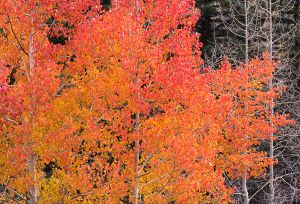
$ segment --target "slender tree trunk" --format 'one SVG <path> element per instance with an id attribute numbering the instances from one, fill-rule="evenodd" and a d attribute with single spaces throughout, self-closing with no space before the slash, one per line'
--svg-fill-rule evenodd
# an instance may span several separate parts
<path id="1" fill-rule="evenodd" d="M 139 107 L 138 107 L 138 111 L 136 115 L 136 120 L 135 129 L 136 133 L 135 146 L 135 176 L 134 181 L 135 179 L 134 186 L 134 204 L 138 204 L 139 202 L 139 165 L 140 147 L 140 129 L 139 131 L 140 125 L 140 116 Z M 139 79 L 139 73 L 140 63 L 138 59 L 137 70 L 137 78 L 136 83 L 138 87 L 137 100 L 138 98 L 138 106 L 140 105 L 140 95 L 139 88 L 140 90 Z M 136 0 L 135 4 L 136 8 L 136 14 L 140 13 L 139 12 L 139 0 Z"/>
<path id="2" fill-rule="evenodd" d="M 269 185 L 270 189 L 270 204 L 273 204 L 274 202 L 275 193 L 274 182 L 274 167 L 272 163 L 271 163 L 269 167 L 270 173 L 269 171 L 270 177 L 270 181 L 269 181 L 270 183 L 270 187 Z M 273 133 L 271 133 L 270 138 L 271 136 L 270 143 L 270 159 L 273 160 L 274 158 L 273 151 L 274 153 L 273 142 Z M 271 108 L 271 114 L 273 114 L 273 108 Z"/>
<path id="3" fill-rule="evenodd" d="M 249 59 L 249 32 L 248 15 L 248 4 L 247 0 L 244 0 L 245 18 L 245 62 L 247 63 Z M 249 196 L 247 186 L 247 170 L 246 170 L 242 179 L 242 184 L 243 200 L 243 204 L 249 204 Z M 247 136 L 245 139 L 247 140 Z"/>
<path id="4" fill-rule="evenodd" d="M 31 149 L 30 152 L 28 160 L 28 166 L 29 174 L 32 180 L 32 183 L 29 189 L 30 196 L 29 203 L 30 204 L 36 204 L 37 202 L 37 195 L 36 176 L 36 168 L 37 158 L 33 151 Z M 29 36 L 29 49 L 28 53 L 29 61 L 30 75 L 29 80 L 33 73 L 34 65 L 35 67 L 34 50 L 34 38 L 33 40 L 34 34 L 34 30 L 33 25 L 34 21 L 32 13 L 31 13 L 30 17 L 31 29 Z"/>
<path id="5" fill-rule="evenodd" d="M 249 9 L 248 7 L 247 0 L 244 1 L 245 17 L 245 62 L 247 63 L 249 59 L 249 31 L 248 16 L 248 9 Z"/>
<path id="6" fill-rule="evenodd" d="M 245 173 L 242 180 L 242 186 L 243 200 L 243 204 L 249 204 L 249 196 L 247 186 L 247 178 L 246 173 Z"/>
<path id="7" fill-rule="evenodd" d="M 135 157 L 134 159 L 135 167 L 134 188 L 134 204 L 138 204 L 139 202 L 139 164 L 140 148 L 140 117 L 139 106 L 136 114 L 136 118 L 135 131 L 136 135 L 135 142 Z M 140 90 L 139 92 L 140 86 L 139 77 L 139 73 L 137 73 L 136 85 L 138 86 L 137 101 L 138 99 L 138 107 L 140 104 Z M 139 72 L 140 64 L 139 59 L 138 61 L 137 68 L 137 72 Z"/>
<path id="8" fill-rule="evenodd" d="M 269 0 L 268 3 L 269 21 L 269 51 L 270 59 L 274 58 L 273 57 L 273 24 L 272 13 L 273 15 L 272 8 L 272 0 Z M 270 192 L 270 198 L 269 203 L 272 204 L 274 203 L 275 192 L 274 185 L 274 167 L 272 162 L 269 167 L 269 178 L 270 186 L 269 184 Z M 270 133 L 270 142 L 269 149 L 270 147 L 269 153 L 270 159 L 273 160 L 274 158 L 274 150 L 273 133 Z M 270 104 L 270 111 L 272 117 L 274 115 L 273 100 L 274 99 L 271 99 Z M 272 80 L 270 80 L 270 88 L 274 87 L 273 86 Z M 271 120 L 270 122 L 271 127 L 273 127 L 273 123 Z"/>
<path id="9" fill-rule="evenodd" d="M 28 166 L 29 174 L 32 180 L 32 184 L 29 189 L 30 195 L 29 204 L 36 204 L 37 202 L 37 195 L 36 178 L 36 162 L 37 160 L 35 155 L 33 154 L 31 154 L 31 155 L 28 162 Z"/>
<path id="10" fill-rule="evenodd" d="M 135 172 L 135 176 L 134 181 L 135 179 L 134 186 L 134 204 L 138 204 L 139 196 L 139 161 L 140 149 L 139 132 L 140 114 L 138 111 L 136 118 L 136 131 L 137 137 L 135 141 Z"/>

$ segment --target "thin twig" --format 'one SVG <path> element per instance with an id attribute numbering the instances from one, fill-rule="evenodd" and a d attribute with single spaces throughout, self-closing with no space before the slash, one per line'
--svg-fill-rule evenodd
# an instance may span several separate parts
<path id="1" fill-rule="evenodd" d="M 13 28 L 9 15 L 7 14 L 9 25 L 10 23 L 10 27 L 15 39 L 16 39 L 17 42 L 22 51 L 28 56 L 28 54 L 22 45 Z"/>

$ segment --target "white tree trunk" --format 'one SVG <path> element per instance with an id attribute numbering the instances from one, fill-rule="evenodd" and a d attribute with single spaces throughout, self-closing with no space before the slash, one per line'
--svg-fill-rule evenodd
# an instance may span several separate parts
<path id="1" fill-rule="evenodd" d="M 36 204 L 37 202 L 37 195 L 36 178 L 36 164 L 37 160 L 35 155 L 32 154 L 29 158 L 28 165 L 29 174 L 32 180 L 32 183 L 34 183 L 30 186 L 29 191 L 30 195 L 29 204 Z"/>
<path id="2" fill-rule="evenodd" d="M 134 180 L 134 204 L 138 204 L 139 202 L 139 164 L 140 148 L 140 114 L 139 109 L 136 114 L 136 118 L 135 131 L 136 135 L 135 142 L 135 156 L 134 160 L 135 166 L 134 173 L 135 171 Z M 139 74 L 137 73 L 136 85 L 138 86 L 138 90 L 137 97 L 138 103 L 139 105 L 140 97 L 140 90 L 139 92 L 140 85 L 139 78 Z M 138 59 L 137 70 L 138 71 L 139 71 L 140 65 L 140 63 Z"/>
<path id="3" fill-rule="evenodd" d="M 242 188 L 243 200 L 243 204 L 249 204 L 249 196 L 247 186 L 247 180 L 246 173 L 245 173 L 242 180 Z"/>
<path id="4" fill-rule="evenodd" d="M 134 158 L 135 166 L 134 185 L 134 204 L 138 204 L 139 196 L 139 158 L 140 152 L 139 129 L 139 114 L 138 112 L 136 117 L 138 118 L 136 119 L 137 125 L 136 123 L 137 130 L 136 128 L 137 133 L 137 137 L 135 141 L 135 160 Z"/>
<path id="5" fill-rule="evenodd" d="M 249 60 L 249 29 L 248 14 L 249 8 L 247 0 L 244 1 L 245 17 L 245 62 L 247 63 Z M 246 170 L 243 177 L 242 182 L 243 201 L 243 204 L 249 204 L 249 196 L 247 186 L 247 170 Z M 247 140 L 247 137 L 244 138 Z"/>
<path id="6" fill-rule="evenodd" d="M 29 189 L 30 196 L 29 203 L 32 204 L 36 204 L 37 202 L 37 189 L 36 180 L 37 182 L 36 175 L 36 168 L 37 158 L 35 154 L 31 151 L 29 154 L 28 161 L 28 166 L 29 174 L 32 180 L 32 184 Z M 33 25 L 34 21 L 32 13 L 30 16 L 31 30 L 29 36 L 29 48 L 28 55 L 29 59 L 30 77 L 32 76 L 34 67 L 35 66 L 34 51 L 34 38 L 33 40 L 34 34 L 34 30 Z"/>
<path id="7" fill-rule="evenodd" d="M 268 3 L 269 21 L 269 45 L 269 51 L 270 59 L 274 58 L 273 57 L 273 21 L 272 16 L 273 12 L 272 9 L 272 0 L 269 0 Z M 269 184 L 270 192 L 270 198 L 269 203 L 272 204 L 274 203 L 275 192 L 274 185 L 274 167 L 272 162 L 269 167 L 269 178 L 270 186 Z M 269 149 L 270 147 L 269 153 L 270 159 L 273 160 L 274 158 L 274 150 L 273 133 L 271 133 L 270 136 L 270 142 Z M 271 99 L 270 106 L 270 111 L 272 117 L 274 115 L 273 100 L 274 99 Z M 273 84 L 271 79 L 270 82 L 270 88 L 273 88 Z M 273 127 L 273 124 L 271 120 L 271 127 Z"/>

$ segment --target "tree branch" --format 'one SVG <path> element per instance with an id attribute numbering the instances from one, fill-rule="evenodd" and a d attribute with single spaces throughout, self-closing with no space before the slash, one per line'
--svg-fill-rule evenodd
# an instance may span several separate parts
<path id="1" fill-rule="evenodd" d="M 10 23 L 10 27 L 15 39 L 16 39 L 17 42 L 22 51 L 28 56 L 28 54 L 21 43 L 14 30 L 10 19 L 9 15 L 7 14 L 9 25 Z"/>

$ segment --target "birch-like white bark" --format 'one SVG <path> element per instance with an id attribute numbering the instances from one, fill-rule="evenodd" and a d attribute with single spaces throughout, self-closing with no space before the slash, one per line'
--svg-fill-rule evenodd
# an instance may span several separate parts
<path id="1" fill-rule="evenodd" d="M 28 161 L 28 166 L 29 174 L 32 180 L 32 184 L 29 189 L 29 194 L 30 192 L 29 198 L 30 196 L 29 203 L 32 204 L 36 204 L 37 202 L 37 191 L 36 180 L 37 182 L 36 175 L 36 166 L 37 160 L 36 156 L 32 150 L 29 152 Z M 30 78 L 33 74 L 33 70 L 35 65 L 34 52 L 34 30 L 33 25 L 34 21 L 32 13 L 29 17 L 30 18 L 31 30 L 29 36 L 29 47 L 28 56 L 29 58 Z"/>
<path id="2" fill-rule="evenodd" d="M 272 13 L 273 15 L 272 8 L 272 0 L 269 0 L 268 3 L 269 24 L 269 43 L 268 41 L 269 47 L 269 51 L 270 59 L 274 58 L 273 57 L 273 24 Z M 270 192 L 270 198 L 269 203 L 272 204 L 274 203 L 275 194 L 274 183 L 274 166 L 272 162 L 269 166 L 269 178 L 270 186 L 269 184 Z M 270 147 L 269 153 L 270 159 L 273 160 L 274 158 L 274 150 L 273 133 L 270 133 L 270 140 L 269 149 Z M 273 100 L 274 99 L 271 99 L 270 104 L 270 111 L 271 117 L 274 115 Z M 273 86 L 272 79 L 270 81 L 269 87 L 270 85 L 270 89 L 274 87 Z M 273 123 L 274 122 L 270 121 L 270 126 L 273 127 Z"/>

